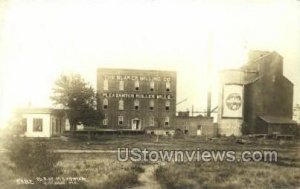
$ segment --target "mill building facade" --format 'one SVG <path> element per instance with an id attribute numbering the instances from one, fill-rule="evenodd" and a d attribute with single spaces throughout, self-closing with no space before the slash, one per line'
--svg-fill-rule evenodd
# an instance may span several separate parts
<path id="1" fill-rule="evenodd" d="M 97 90 L 99 99 L 98 108 L 103 116 L 103 120 L 100 126 L 102 128 L 110 129 L 139 130 L 143 130 L 149 127 L 156 128 L 170 128 L 175 125 L 176 113 L 176 72 L 172 71 L 143 70 L 123 69 L 115 69 L 99 68 L 97 71 Z"/>

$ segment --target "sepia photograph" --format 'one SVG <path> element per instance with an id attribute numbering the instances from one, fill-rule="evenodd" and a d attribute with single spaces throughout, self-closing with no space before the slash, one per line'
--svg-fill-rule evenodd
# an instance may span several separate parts
<path id="1" fill-rule="evenodd" d="M 0 189 L 300 189 L 300 0 L 64 0 L 0 0 Z"/>

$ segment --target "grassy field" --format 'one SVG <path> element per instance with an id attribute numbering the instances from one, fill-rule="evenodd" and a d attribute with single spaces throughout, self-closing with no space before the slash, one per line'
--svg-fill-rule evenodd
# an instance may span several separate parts
<path id="1" fill-rule="evenodd" d="M 135 147 L 151 149 L 180 150 L 193 150 L 197 149 L 206 150 L 234 150 L 238 152 L 245 150 L 255 150 L 270 149 L 278 151 L 278 162 L 274 163 L 256 162 L 233 163 L 227 162 L 186 162 L 182 163 L 170 162 L 157 163 L 141 162 L 118 162 L 116 153 L 62 153 L 59 164 L 63 169 L 62 177 L 85 177 L 86 181 L 77 186 L 65 186 L 62 188 L 90 188 L 94 189 L 99 188 L 154 188 L 148 183 L 156 183 L 155 188 L 169 189 L 170 188 L 189 188 L 193 189 L 202 188 L 300 188 L 300 145 L 299 141 L 290 141 L 286 142 L 280 141 L 253 140 L 251 144 L 243 145 L 237 144 L 235 138 L 221 138 L 210 140 L 203 138 L 182 138 L 178 139 L 172 138 L 141 136 L 118 136 L 110 137 L 106 136 L 99 139 L 90 140 L 70 139 L 66 141 L 58 139 L 45 140 L 44 142 L 48 144 L 53 151 L 59 149 L 74 150 L 115 150 L 118 148 Z M 11 163 L 4 152 L 0 154 L 0 181 L 2 189 L 27 188 L 23 185 L 16 185 L 15 180 L 19 177 L 14 174 L 10 168 Z M 149 172 L 149 167 L 155 167 Z"/>
<path id="2" fill-rule="evenodd" d="M 210 163 L 178 163 L 168 164 L 165 166 L 161 166 L 155 171 L 155 176 L 164 188 L 202 188 L 226 188 L 230 189 L 249 188 L 299 188 L 300 184 L 300 172 L 299 167 L 291 167 L 281 166 L 264 163 L 260 163 L 254 162 L 234 164 L 225 162 L 219 163 Z"/>

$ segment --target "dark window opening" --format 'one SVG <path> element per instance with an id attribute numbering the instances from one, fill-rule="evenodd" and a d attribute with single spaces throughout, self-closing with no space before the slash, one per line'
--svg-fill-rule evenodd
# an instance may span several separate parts
<path id="1" fill-rule="evenodd" d="M 154 91 L 154 87 L 155 85 L 154 81 L 151 81 L 150 84 L 150 91 Z"/>
<path id="2" fill-rule="evenodd" d="M 40 118 L 34 118 L 33 121 L 33 131 L 36 132 L 42 132 L 43 130 L 43 120 Z"/>
<path id="3" fill-rule="evenodd" d="M 138 110 L 139 108 L 139 104 L 140 106 L 139 100 L 135 100 L 134 103 L 135 110 Z"/>
<path id="4" fill-rule="evenodd" d="M 166 85 L 166 91 L 170 91 L 170 82 L 167 82 Z"/>
<path id="5" fill-rule="evenodd" d="M 134 85 L 135 89 L 135 90 L 139 90 L 139 85 L 140 87 L 139 82 L 140 81 L 135 81 Z"/>
<path id="6" fill-rule="evenodd" d="M 105 99 L 103 101 L 103 109 L 107 109 L 108 107 L 108 101 L 109 100 Z"/>

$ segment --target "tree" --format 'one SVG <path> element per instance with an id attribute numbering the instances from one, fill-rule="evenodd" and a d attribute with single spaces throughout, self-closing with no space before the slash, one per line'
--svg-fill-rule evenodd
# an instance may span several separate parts
<path id="1" fill-rule="evenodd" d="M 70 130 L 75 131 L 76 129 L 76 125 L 81 123 L 84 125 L 90 125 L 92 126 L 97 125 L 101 117 L 97 109 L 97 96 L 92 87 L 86 82 L 83 79 L 79 74 L 72 74 L 68 75 L 61 75 L 55 82 L 53 90 L 53 95 L 51 98 L 55 105 L 59 105 L 63 107 L 70 122 Z"/>

